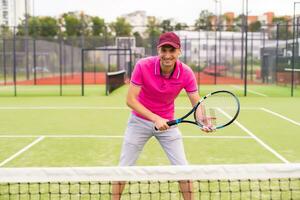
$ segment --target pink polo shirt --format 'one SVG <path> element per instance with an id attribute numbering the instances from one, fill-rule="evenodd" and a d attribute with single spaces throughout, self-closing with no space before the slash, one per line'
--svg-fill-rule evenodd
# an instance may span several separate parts
<path id="1" fill-rule="evenodd" d="M 141 87 L 141 90 L 138 96 L 138 101 L 148 109 L 154 113 L 166 119 L 170 120 L 174 120 L 174 101 L 182 89 L 184 88 L 187 93 L 191 93 L 198 92 L 197 84 L 195 76 L 192 70 L 186 65 L 179 60 L 177 60 L 175 69 L 174 70 L 170 77 L 165 77 L 161 75 L 160 68 L 160 58 L 157 56 L 153 57 L 149 57 L 139 60 L 136 65 L 132 74 L 131 83 Z M 134 111 L 131 112 L 140 117 L 145 118 Z"/>

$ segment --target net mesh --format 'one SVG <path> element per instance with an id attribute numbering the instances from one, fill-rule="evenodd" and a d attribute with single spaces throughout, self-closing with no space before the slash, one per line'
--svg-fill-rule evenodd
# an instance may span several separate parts
<path id="1" fill-rule="evenodd" d="M 11 199 L 99 199 L 112 199 L 112 185 L 118 183 L 117 180 L 126 181 L 126 185 L 122 195 L 122 199 L 183 199 L 183 194 L 191 193 L 194 199 L 228 200 L 245 199 L 300 199 L 300 164 L 278 165 L 266 165 L 204 166 L 180 167 L 142 167 L 120 168 L 75 168 L 61 169 L 57 168 L 53 169 L 49 168 L 21 169 L 1 169 L 0 175 L 7 174 L 0 177 L 0 200 Z M 192 185 L 192 190 L 185 191 L 179 186 L 183 179 L 185 184 L 188 178 Z"/>

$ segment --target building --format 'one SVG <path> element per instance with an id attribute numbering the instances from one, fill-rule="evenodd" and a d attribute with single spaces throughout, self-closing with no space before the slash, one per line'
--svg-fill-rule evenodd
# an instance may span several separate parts
<path id="1" fill-rule="evenodd" d="M 234 27 L 234 22 L 235 16 L 234 12 L 227 12 L 225 13 L 224 14 L 225 19 L 224 22 L 226 24 L 223 24 L 226 28 L 222 30 L 232 30 L 233 25 Z"/>
<path id="2" fill-rule="evenodd" d="M 269 25 L 273 23 L 273 18 L 275 17 L 274 12 L 267 12 L 263 14 L 260 19 L 262 19 L 259 21 L 261 21 L 263 25 Z"/>
<path id="3" fill-rule="evenodd" d="M 181 39 L 182 51 L 183 59 L 186 63 L 191 64 L 195 64 L 200 63 L 206 65 L 214 64 L 216 52 L 217 53 L 217 63 L 221 64 L 233 62 L 233 60 L 240 60 L 242 47 L 241 40 L 241 32 L 234 32 L 224 31 L 220 32 L 210 31 L 175 31 Z M 249 51 L 255 59 L 260 59 L 260 49 L 264 46 L 270 45 L 274 45 L 276 41 L 269 40 L 267 36 L 260 32 L 253 32 L 248 34 L 248 41 Z M 217 45 L 217 52 L 214 46 Z"/>
<path id="4" fill-rule="evenodd" d="M 134 12 L 122 15 L 123 18 L 133 26 L 133 32 L 138 32 L 142 34 L 146 31 L 147 27 L 148 18 L 146 14 L 146 11 L 136 11 Z"/>
<path id="5" fill-rule="evenodd" d="M 11 26 L 17 26 L 25 17 L 25 13 L 27 13 L 30 15 L 32 15 L 32 6 L 33 0 L 0 0 L 0 25 Z"/>
<path id="6" fill-rule="evenodd" d="M 254 23 L 258 21 L 258 16 L 248 16 L 248 18 L 247 23 L 250 24 Z"/>

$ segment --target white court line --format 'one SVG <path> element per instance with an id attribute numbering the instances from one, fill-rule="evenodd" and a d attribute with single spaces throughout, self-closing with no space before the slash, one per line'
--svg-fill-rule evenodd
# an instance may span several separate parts
<path id="1" fill-rule="evenodd" d="M 243 130 L 255 140 L 265 148 L 273 154 L 278 158 L 285 163 L 291 163 L 281 155 L 278 153 L 276 151 L 266 144 L 254 134 L 248 129 L 236 120 L 233 122 Z M 232 117 L 226 113 L 226 112 L 219 108 L 218 107 L 219 112 L 220 112 L 227 117 L 231 119 L 232 119 Z"/>
<path id="2" fill-rule="evenodd" d="M 247 88 L 247 90 L 250 94 L 251 93 L 261 96 L 267 97 L 267 95 L 259 92 L 257 92 L 253 90 L 251 90 Z M 230 86 L 240 90 L 242 90 L 244 89 L 238 86 L 232 85 Z"/>
<path id="3" fill-rule="evenodd" d="M 291 119 L 280 114 L 272 111 L 268 109 L 261 107 L 263 108 L 259 108 L 262 110 L 276 116 L 288 121 L 296 125 L 300 126 L 300 123 Z"/>
<path id="4" fill-rule="evenodd" d="M 122 135 L 118 135 L 114 136 L 110 135 L 45 135 L 41 136 L 33 135 L 0 135 L 0 138 L 30 138 L 34 137 L 53 138 L 100 138 L 109 139 L 120 138 L 124 138 L 124 136 Z M 251 137 L 247 136 L 208 136 L 198 135 L 200 136 L 195 135 L 193 136 L 181 136 L 184 138 L 205 138 L 224 139 L 251 139 Z"/>
<path id="5" fill-rule="evenodd" d="M 118 106 L 114 107 L 102 106 L 2 106 L 1 105 L 0 110 L 37 110 L 63 110 L 67 109 L 90 110 L 124 110 L 129 110 L 129 108 L 124 106 L 122 107 Z"/>
<path id="6" fill-rule="evenodd" d="M 69 110 L 67 109 L 73 110 L 77 110 L 75 109 L 82 110 L 129 110 L 131 109 L 125 106 L 101 106 L 0 106 L 0 110 Z M 179 110 L 189 110 L 193 108 L 190 106 L 178 106 L 174 109 Z M 240 109 L 245 110 L 258 110 L 261 108 L 259 107 L 243 107 Z"/>
<path id="7" fill-rule="evenodd" d="M 0 163 L 0 167 L 1 167 L 9 162 L 18 156 L 26 151 L 34 145 L 43 140 L 45 138 L 42 136 L 40 137 L 25 147 L 13 155 L 2 162 Z"/>

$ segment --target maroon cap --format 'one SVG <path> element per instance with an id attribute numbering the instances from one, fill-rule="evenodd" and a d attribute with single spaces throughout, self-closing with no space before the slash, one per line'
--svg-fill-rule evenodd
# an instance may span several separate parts
<path id="1" fill-rule="evenodd" d="M 164 45 L 169 45 L 175 48 L 179 48 L 181 47 L 180 43 L 180 39 L 175 33 L 171 32 L 168 32 L 161 34 L 159 38 L 159 42 L 157 46 L 158 47 L 160 47 Z"/>

